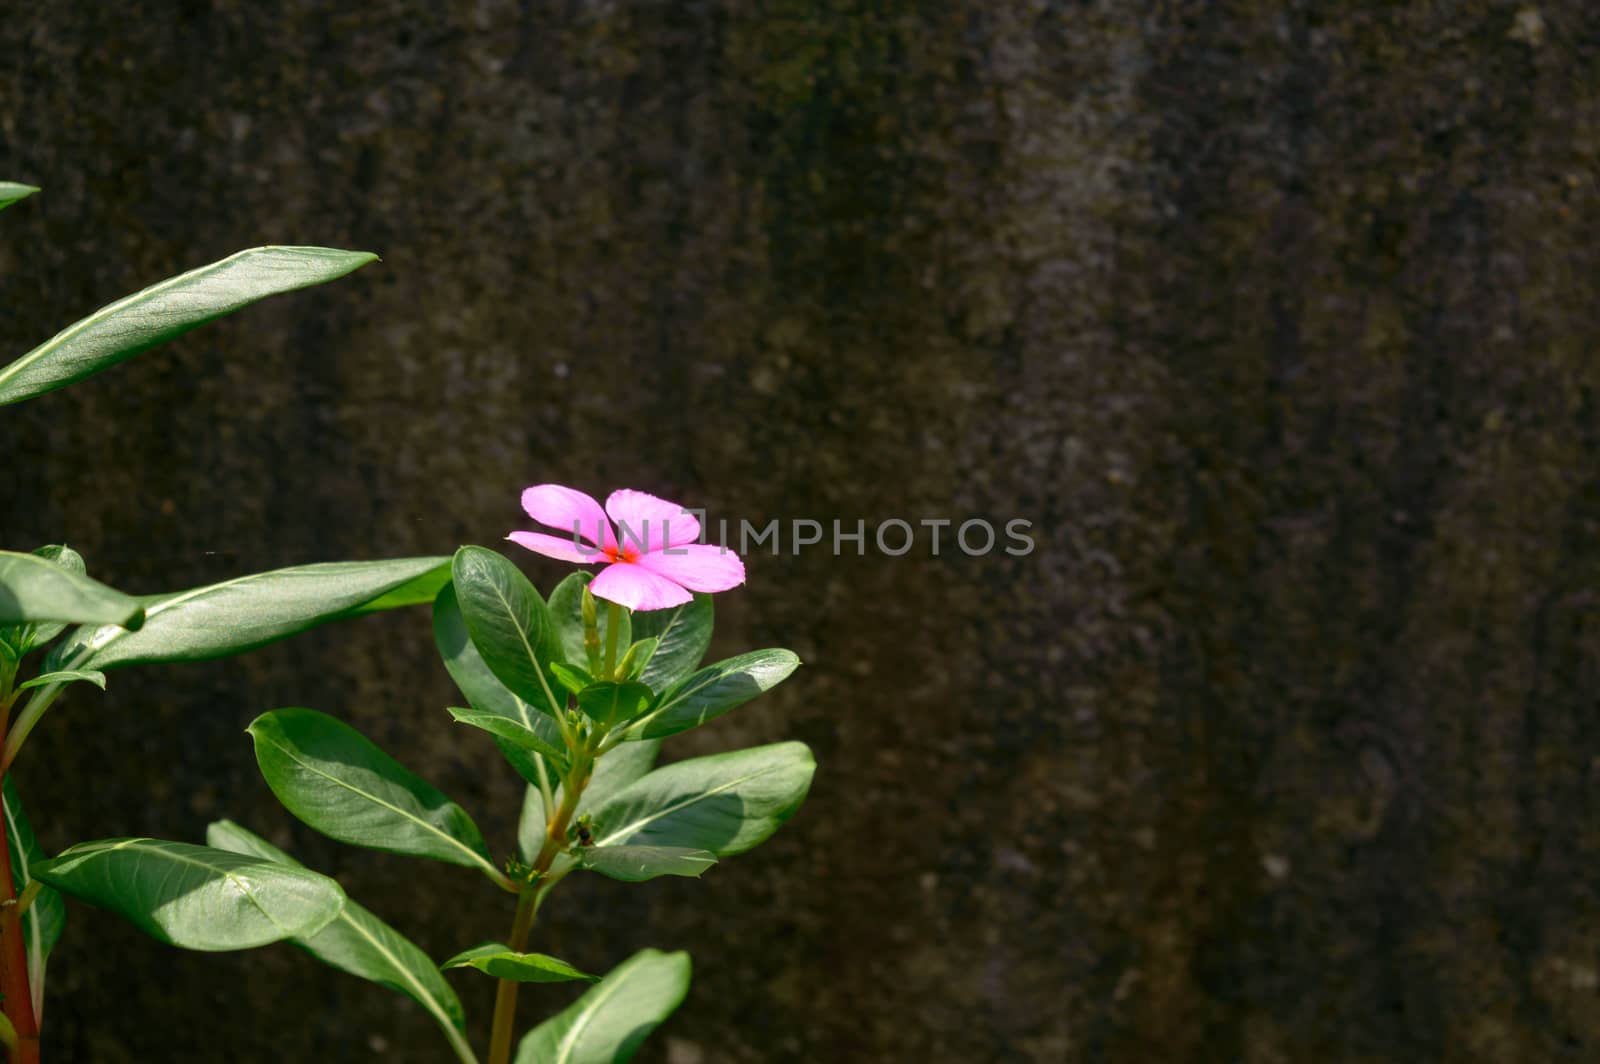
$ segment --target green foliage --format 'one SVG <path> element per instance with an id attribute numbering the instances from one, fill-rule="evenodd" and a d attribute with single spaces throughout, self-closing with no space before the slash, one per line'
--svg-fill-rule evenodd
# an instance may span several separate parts
<path id="1" fill-rule="evenodd" d="M 100 624 L 120 626 L 124 629 L 138 629 L 145 619 L 145 609 L 138 600 L 104 585 L 68 567 L 39 555 L 0 551 L 0 624 L 11 625 L 48 623 L 63 624 Z"/>
<path id="2" fill-rule="evenodd" d="M 434 1018 L 454 1045 L 464 1044 L 465 1020 L 459 999 L 428 956 L 405 937 L 354 901 L 347 900 L 340 914 L 312 936 L 296 936 L 293 943 L 330 966 L 404 994 L 419 1003 Z M 207 843 L 212 847 L 259 858 L 292 868 L 303 867 L 287 854 L 230 820 L 213 822 L 207 829 Z"/>
<path id="3" fill-rule="evenodd" d="M 589 847 L 578 851 L 577 860 L 579 866 L 621 881 L 641 882 L 667 875 L 697 878 L 717 862 L 715 855 L 705 850 L 683 847 L 635 845 Z"/>
<path id="4" fill-rule="evenodd" d="M 618 683 L 606 681 L 589 685 L 577 694 L 578 705 L 588 718 L 597 723 L 609 726 L 621 724 L 638 717 L 648 706 L 653 696 L 651 690 L 643 684 L 635 682 Z"/>
<path id="5" fill-rule="evenodd" d="M 451 707 L 447 710 L 457 721 L 483 730 L 508 743 L 545 758 L 558 775 L 567 767 L 566 752 L 558 745 L 559 737 L 555 743 L 525 723 L 498 714 L 467 708 Z"/>
<path id="6" fill-rule="evenodd" d="M 310 871 L 239 826 L 220 821 L 208 834 L 216 848 L 142 838 L 82 843 L 47 861 L 21 808 L 9 767 L 30 731 L 65 686 L 81 681 L 105 688 L 105 670 L 130 664 L 194 661 L 246 651 L 330 621 L 433 600 L 450 582 L 449 558 L 426 558 L 311 565 L 255 574 L 185 592 L 134 598 L 89 578 L 81 556 L 62 544 L 25 554 L 0 550 L 0 714 L 9 715 L 19 694 L 29 698 L 3 731 L 5 841 L 20 902 L 32 1013 L 41 1016 L 47 959 L 65 924 L 64 893 L 117 912 L 162 942 L 197 950 L 243 949 L 288 938 L 325 962 L 409 995 L 435 1016 L 461 1061 L 474 1062 L 459 1001 L 431 960 L 403 936 L 345 897 L 335 881 Z M 349 841 L 394 840 L 392 848 L 475 866 L 506 886 L 467 815 L 352 731 L 320 715 L 290 710 L 260 718 L 252 728 L 263 770 L 285 801 Z M 0 369 L 0 406 L 32 398 L 93 375 L 175 336 L 269 296 L 332 280 L 374 260 L 371 254 L 310 247 L 270 247 L 247 250 L 111 303 Z M 52 649 L 36 676 L 17 681 L 27 653 L 56 639 L 70 625 L 80 626 Z M 30 186 L 0 181 L 0 209 L 38 190 Z M 7 1001 L 0 1028 L 15 1035 L 16 1001 Z"/>
<path id="7" fill-rule="evenodd" d="M 549 665 L 562 661 L 561 641 L 544 601 L 514 564 L 493 550 L 463 546 L 453 558 L 452 571 L 455 600 L 470 639 L 488 670 L 517 697 L 540 712 L 558 715 L 565 706 L 554 690 Z"/>
<path id="8" fill-rule="evenodd" d="M 515 1064 L 620 1064 L 630 1059 L 651 1031 L 676 1009 L 687 993 L 692 968 L 686 952 L 667 953 L 646 949 L 634 954 L 570 1006 L 529 1033 L 519 1045 Z"/>
<path id="9" fill-rule="evenodd" d="M 424 557 L 380 561 L 321 563 L 262 572 L 176 593 L 144 597 L 144 626 L 137 631 L 114 627 L 80 628 L 51 654 L 51 663 L 62 667 L 107 669 L 142 663 L 198 661 L 245 652 L 323 624 L 376 611 L 431 601 L 448 573 L 448 558 Z"/>
<path id="10" fill-rule="evenodd" d="M 131 838 L 79 843 L 51 860 L 33 865 L 33 876 L 67 894 L 117 913 L 163 943 L 196 951 L 244 950 L 284 939 L 314 935 L 337 917 L 345 905 L 345 896 L 335 880 L 309 871 L 213 848 L 146 838 Z"/>
<path id="11" fill-rule="evenodd" d="M 96 670 L 65 670 L 41 674 L 16 686 L 16 690 L 20 691 L 36 687 L 51 685 L 62 685 L 74 682 L 88 682 L 105 691 L 107 681 L 104 673 Z"/>
<path id="12" fill-rule="evenodd" d="M 579 570 L 570 574 L 557 584 L 550 594 L 548 606 L 549 615 L 555 623 L 563 660 L 570 665 L 582 667 L 587 663 L 581 607 L 582 593 L 592 581 L 595 573 Z M 618 632 L 618 646 L 629 646 L 636 636 L 632 634 L 633 627 L 645 614 L 633 618 L 628 611 L 621 611 Z M 595 620 L 600 647 L 606 645 L 610 622 L 610 611 L 601 608 Z"/>
<path id="13" fill-rule="evenodd" d="M 658 739 L 622 745 L 604 755 L 597 761 L 592 777 L 580 796 L 574 813 L 578 817 L 591 816 L 596 805 L 608 799 L 650 771 L 659 753 L 662 744 Z M 543 838 L 547 822 L 556 809 L 546 810 L 539 787 L 534 785 L 527 788 L 519 826 L 519 848 L 524 860 L 531 860 Z M 556 803 L 563 797 L 563 789 L 557 788 L 553 797 Z"/>
<path id="14" fill-rule="evenodd" d="M 691 602 L 670 609 L 640 613 L 634 617 L 633 632 L 634 639 L 655 638 L 658 644 L 639 677 L 640 681 L 659 694 L 688 677 L 700 663 L 709 645 L 713 629 L 714 613 L 711 595 L 696 593 Z"/>
<path id="15" fill-rule="evenodd" d="M 517 952 L 500 943 L 487 943 L 464 951 L 443 962 L 441 969 L 470 967 L 495 978 L 527 983 L 582 981 L 596 982 L 599 977 L 582 972 L 564 961 L 544 954 Z"/>
<path id="16" fill-rule="evenodd" d="M 35 878 L 34 868 L 46 860 L 33 829 L 24 812 L 12 774 L 7 774 L 3 781 L 3 808 L 6 834 L 9 844 L 13 885 L 18 892 L 24 892 L 30 883 L 38 882 L 40 887 L 22 918 L 23 933 L 33 1005 L 36 1016 L 42 1011 L 46 963 L 64 928 L 66 918 L 64 901 L 58 891 Z"/>
<path id="17" fill-rule="evenodd" d="M 332 717 L 310 709 L 288 708 L 261 715 L 249 727 L 262 776 L 285 807 L 309 826 L 339 841 L 400 854 L 429 858 L 486 871 L 492 880 L 499 878 L 479 829 L 463 809 L 394 760 L 354 729 Z"/>
<path id="18" fill-rule="evenodd" d="M 314 247 L 264 247 L 241 251 L 225 259 L 169 279 L 101 308 L 0 370 L 0 406 L 22 401 L 77 382 L 205 323 L 227 315 L 268 296 L 304 288 L 335 279 L 377 259 L 373 254 Z M 0 187 L 0 200 L 6 196 L 5 188 Z"/>
<path id="19" fill-rule="evenodd" d="M 799 658 L 789 650 L 772 649 L 746 653 L 700 670 L 668 690 L 651 710 L 629 733 L 630 738 L 663 738 L 701 725 L 747 702 L 787 678 L 800 663 Z"/>
<path id="20" fill-rule="evenodd" d="M 289 812 L 325 835 L 346 843 L 471 867 L 518 897 L 511 941 L 466 949 L 440 966 L 394 928 L 346 897 L 338 884 L 229 820 L 211 824 L 205 846 L 142 838 L 81 843 L 45 860 L 7 774 L 3 801 L 13 880 L 26 894 L 23 927 L 34 1010 L 41 1008 L 46 960 L 64 925 L 63 893 L 115 911 L 162 942 L 195 950 L 243 949 L 287 939 L 322 962 L 410 997 L 433 1016 L 460 1061 L 474 1063 L 461 1004 L 441 968 L 471 968 L 501 981 L 489 1064 L 505 1064 L 513 1034 L 506 1005 L 520 982 L 597 981 L 563 960 L 522 948 L 541 901 L 571 870 L 585 869 L 626 881 L 701 874 L 721 857 L 744 852 L 769 837 L 804 799 L 815 767 L 809 749 L 793 742 L 687 760 L 653 770 L 663 738 L 713 720 L 784 680 L 800 662 L 789 650 L 755 651 L 700 669 L 714 626 L 711 598 L 701 593 L 679 608 L 637 614 L 594 599 L 587 570 L 563 579 L 546 602 L 513 563 L 491 549 L 465 545 L 452 556 L 308 565 L 257 573 L 182 592 L 133 597 L 91 580 L 78 553 L 57 544 L 28 554 L 0 551 L 0 713 L 29 698 L 4 730 L 0 776 L 54 698 L 71 683 L 106 684 L 105 671 L 134 664 L 189 662 L 240 653 L 339 619 L 431 601 L 438 653 L 469 706 L 448 710 L 455 720 L 486 732 L 527 785 L 518 832 L 518 854 L 502 873 L 470 815 L 350 726 L 315 710 L 290 708 L 262 714 L 248 728 L 263 778 Z M 36 397 L 109 368 L 162 342 L 263 298 L 343 276 L 375 256 L 322 248 L 267 247 L 248 250 L 110 303 L 0 370 L 0 406 Z M 575 1064 L 623 1062 L 684 997 L 689 981 L 689 957 L 645 949 L 522 1040 L 517 1060 Z M 55 640 L 71 625 L 30 679 L 17 676 L 31 650 Z M 0 182 L 0 208 L 37 190 Z"/>
<path id="21" fill-rule="evenodd" d="M 0 211 L 5 208 L 39 191 L 38 187 L 7 181 L 0 181 Z"/>
<path id="22" fill-rule="evenodd" d="M 471 705 L 471 715 L 451 710 L 458 720 L 494 733 L 503 740 L 497 744 L 520 774 L 531 782 L 538 782 L 532 751 L 554 752 L 550 777 L 565 769 L 565 741 L 551 715 L 534 711 L 528 703 L 503 684 L 491 671 L 472 642 L 461 613 L 453 586 L 446 586 L 436 598 L 433 609 L 434 639 L 448 673 Z M 484 719 L 490 715 L 504 719 L 504 726 Z"/>
<path id="23" fill-rule="evenodd" d="M 662 846 L 701 849 L 720 857 L 743 853 L 767 839 L 796 811 L 808 792 L 816 764 L 808 747 L 799 742 L 784 742 L 755 748 L 685 760 L 651 771 L 596 805 L 592 812 L 596 849 L 618 846 Z"/>
<path id="24" fill-rule="evenodd" d="M 35 549 L 32 553 L 53 562 L 57 565 L 79 576 L 87 576 L 87 568 L 83 558 L 78 552 L 63 544 L 52 544 Z M 44 644 L 55 638 L 71 622 L 51 622 L 23 626 L 28 636 L 19 642 L 24 651 L 30 647 Z M 142 614 L 139 623 L 142 623 Z"/>

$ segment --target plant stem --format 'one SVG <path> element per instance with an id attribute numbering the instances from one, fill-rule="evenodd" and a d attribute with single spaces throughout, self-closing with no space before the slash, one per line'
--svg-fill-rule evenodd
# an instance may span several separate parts
<path id="1" fill-rule="evenodd" d="M 617 660 L 617 651 L 622 613 L 622 607 L 617 603 L 608 601 L 608 614 L 605 656 L 603 666 L 603 679 L 612 679 Z"/>
<path id="2" fill-rule="evenodd" d="M 0 746 L 0 776 L 7 772 L 28 735 L 50 706 L 65 689 L 66 684 L 48 684 L 32 690 L 30 698 L 15 720 L 9 724 L 3 742 Z"/>
<path id="3" fill-rule="evenodd" d="M 11 839 L 6 828 L 6 818 L 0 814 L 0 994 L 4 995 L 3 1011 L 16 1034 L 16 1043 L 10 1054 L 10 1064 L 40 1064 L 39 1030 L 33 1007 L 28 975 L 26 947 L 11 869 L 11 846 L 18 841 Z"/>
<path id="4" fill-rule="evenodd" d="M 562 803 L 548 820 L 545 838 L 528 876 L 528 883 L 520 895 L 508 945 L 513 951 L 524 952 L 537 908 L 542 882 L 556 856 L 565 849 L 567 831 L 593 769 L 592 753 L 585 748 L 575 751 L 570 772 L 564 781 Z M 503 978 L 498 984 L 492 1027 L 488 1064 L 509 1064 L 519 982 Z"/>
<path id="5" fill-rule="evenodd" d="M 508 1064 L 513 1037 L 516 1001 L 519 982 L 501 978 L 497 987 L 488 1064 Z M 530 884 L 520 895 L 508 944 L 513 951 L 524 952 L 533 923 L 537 893 L 537 885 Z"/>

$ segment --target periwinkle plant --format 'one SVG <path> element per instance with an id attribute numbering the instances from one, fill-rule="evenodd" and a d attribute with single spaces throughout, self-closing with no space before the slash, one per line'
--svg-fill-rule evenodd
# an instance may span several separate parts
<path id="1" fill-rule="evenodd" d="M 554 957 L 525 951 L 535 917 L 548 893 L 574 871 L 631 881 L 701 873 L 720 858 L 745 852 L 770 836 L 804 799 L 815 766 L 805 745 L 786 742 L 652 768 L 663 739 L 709 721 L 775 685 L 799 664 L 788 650 L 757 651 L 698 669 L 712 633 L 709 595 L 744 581 L 739 559 L 697 540 L 698 524 L 679 507 L 640 492 L 614 492 L 605 507 L 573 489 L 543 484 L 523 493 L 529 515 L 571 536 L 517 532 L 508 537 L 541 553 L 606 568 L 597 576 L 574 572 L 544 600 L 510 561 L 494 551 L 467 546 L 450 556 L 317 564 L 252 574 L 200 588 L 134 598 L 87 578 L 82 557 L 59 543 L 26 554 L 0 550 L 0 847 L 0 1038 L 13 1064 L 38 1062 L 47 959 L 65 924 L 63 893 L 117 912 L 162 942 L 194 950 L 238 950 L 288 939 L 330 965 L 397 990 L 430 1012 L 459 1060 L 475 1062 L 461 1003 L 440 969 L 471 968 L 497 981 L 487 1060 L 501 1064 L 511 1058 L 517 989 L 522 982 L 588 981 L 597 985 L 521 1039 L 517 1062 L 621 1062 L 684 997 L 690 976 L 687 955 L 641 950 L 599 980 Z M 107 671 L 130 665 L 204 660 L 246 651 L 330 621 L 429 601 L 442 662 L 468 703 L 449 714 L 489 735 L 526 786 L 515 857 L 500 866 L 467 813 L 340 720 L 310 709 L 279 709 L 249 725 L 261 773 L 285 806 L 308 825 L 342 842 L 471 867 L 513 898 L 507 941 L 468 948 L 440 965 L 323 876 L 229 820 L 210 825 L 205 846 L 146 838 L 85 841 L 47 860 L 25 818 L 10 771 L 31 731 L 61 694 L 76 683 L 105 687 Z M 374 260 L 371 254 L 310 247 L 268 247 L 247 250 L 111 303 L 0 370 L 0 406 L 44 395 L 265 297 L 332 280 Z M 0 209 L 38 190 L 0 181 Z"/>
<path id="2" fill-rule="evenodd" d="M 450 583 L 434 601 L 434 638 L 450 675 L 469 705 L 448 710 L 455 720 L 489 733 L 509 764 L 527 782 L 515 854 L 503 867 L 467 812 L 337 718 L 303 707 L 268 712 L 250 725 L 260 771 L 283 806 L 324 835 L 358 846 L 471 867 L 513 898 L 504 942 L 489 942 L 459 952 L 441 967 L 472 968 L 497 980 L 488 1064 L 512 1060 L 517 989 L 522 982 L 595 981 L 569 962 L 527 949 L 532 924 L 549 892 L 574 872 L 591 872 L 634 883 L 665 875 L 699 876 L 720 859 L 747 851 L 766 839 L 795 812 L 807 793 L 815 764 L 804 744 L 789 741 L 652 768 L 663 739 L 719 717 L 781 681 L 800 663 L 789 650 L 760 650 L 700 668 L 714 620 L 710 596 L 688 587 L 726 586 L 738 560 L 711 546 L 670 556 L 710 558 L 724 576 L 679 572 L 673 593 L 647 579 L 634 584 L 573 572 L 552 590 L 547 604 L 518 568 L 501 553 L 464 546 L 454 555 Z M 690 980 L 686 954 L 642 950 L 615 969 L 566 1010 L 527 1033 L 516 1053 L 517 1064 L 621 1062 L 683 998 Z M 458 997 L 439 976 L 439 968 L 398 933 L 353 903 L 315 934 L 293 937 L 317 958 L 415 998 L 434 1018 L 459 1058 L 474 1057 Z M 619 548 L 634 528 L 642 538 L 659 518 L 639 516 L 628 505 L 669 509 L 686 530 L 693 519 L 679 508 L 638 492 L 613 494 Z M 211 825 L 210 845 L 276 861 L 289 859 L 256 836 L 227 821 Z M 593 587 L 634 599 L 628 588 L 649 583 L 676 604 L 637 610 L 597 598 Z M 638 564 L 590 551 L 613 566 Z"/>

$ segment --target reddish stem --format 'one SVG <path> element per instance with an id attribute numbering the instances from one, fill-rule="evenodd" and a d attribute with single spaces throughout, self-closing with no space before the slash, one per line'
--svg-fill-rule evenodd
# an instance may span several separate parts
<path id="1" fill-rule="evenodd" d="M 26 946 L 22 924 L 16 905 L 16 893 L 11 870 L 10 847 L 13 842 L 8 836 L 5 816 L 0 815 L 0 992 L 3 996 L 3 1011 L 17 1035 L 17 1046 L 11 1051 L 10 1064 L 40 1064 L 39 1028 L 34 1014 L 29 984 Z M 4 731 L 0 730 L 0 742 Z"/>

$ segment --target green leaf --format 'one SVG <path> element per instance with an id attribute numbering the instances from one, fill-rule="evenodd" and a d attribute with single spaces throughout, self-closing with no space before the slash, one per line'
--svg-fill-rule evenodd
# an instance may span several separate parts
<path id="1" fill-rule="evenodd" d="M 103 672 L 92 670 L 69 670 L 45 673 L 18 685 L 16 689 L 20 690 L 52 684 L 62 684 L 80 681 L 92 683 L 102 690 L 106 690 L 106 678 Z"/>
<path id="2" fill-rule="evenodd" d="M 87 575 L 86 563 L 80 553 L 65 544 L 49 544 L 35 549 L 31 553 L 36 556 L 41 557 L 77 575 Z"/>
<path id="3" fill-rule="evenodd" d="M 356 902 L 348 900 L 341 914 L 312 936 L 295 938 L 293 943 L 328 965 L 399 992 L 418 1002 L 437 1022 L 454 1045 L 464 1045 L 465 1018 L 458 997 L 429 957 L 417 946 Z M 213 847 L 260 858 L 293 868 L 304 867 L 287 854 L 232 821 L 224 820 L 212 823 L 207 830 L 207 843 Z"/>
<path id="4" fill-rule="evenodd" d="M 83 557 L 78 552 L 63 544 L 51 544 L 36 549 L 31 553 L 52 562 L 60 567 L 80 576 L 88 575 Z M 55 638 L 67 625 L 61 622 L 35 625 L 28 643 L 30 647 L 44 644 Z"/>
<path id="5" fill-rule="evenodd" d="M 442 558 L 424 559 L 439 562 L 436 566 L 405 582 L 394 587 L 375 598 L 351 609 L 346 616 L 357 617 L 388 610 L 432 603 L 443 589 L 450 586 L 451 575 L 448 559 Z"/>
<path id="6" fill-rule="evenodd" d="M 315 873 L 208 847 L 146 838 L 100 840 L 76 845 L 34 868 L 35 877 L 67 894 L 117 913 L 160 941 L 186 949 L 213 951 L 246 949 L 292 937 L 313 935 L 338 916 L 346 897 L 335 880 Z"/>
<path id="7" fill-rule="evenodd" d="M 662 744 L 658 739 L 620 745 L 597 759 L 590 780 L 579 800 L 574 815 L 580 817 L 590 813 L 600 803 L 608 799 L 648 773 L 655 762 Z M 544 807 L 542 794 L 535 778 L 526 792 L 518 832 L 519 853 L 523 860 L 531 862 L 542 844 L 549 816 Z M 559 804 L 562 790 L 553 778 L 550 782 L 554 800 Z"/>
<path id="8" fill-rule="evenodd" d="M 25 400 L 79 381 L 201 325 L 234 312 L 265 297 L 334 280 L 376 259 L 373 254 L 314 247 L 264 247 L 245 250 L 212 264 L 166 280 L 98 310 L 0 370 L 0 406 Z"/>
<path id="9" fill-rule="evenodd" d="M 261 715 L 249 727 L 261 773 L 281 803 L 296 817 L 327 836 L 350 844 L 482 869 L 492 880 L 501 880 L 478 828 L 464 810 L 397 762 L 354 729 L 329 715 L 308 709 L 288 708 Z"/>
<path id="10" fill-rule="evenodd" d="M 0 181 L 0 209 L 3 209 L 39 191 L 38 187 L 7 181 Z"/>
<path id="11" fill-rule="evenodd" d="M 559 779 L 559 775 L 555 766 L 542 756 L 496 735 L 495 742 L 502 755 L 522 779 L 534 787 L 546 786 L 554 788 Z"/>
<path id="12" fill-rule="evenodd" d="M 709 645 L 712 634 L 714 614 L 711 595 L 696 593 L 692 602 L 668 609 L 642 612 L 633 616 L 632 634 L 634 639 L 657 638 L 660 642 L 638 679 L 658 693 L 664 692 L 690 675 L 700 663 Z"/>
<path id="13" fill-rule="evenodd" d="M 503 717 L 535 736 L 544 746 L 563 752 L 551 770 L 554 775 L 566 766 L 565 743 L 558 726 L 550 716 L 534 711 L 531 706 L 499 681 L 487 666 L 471 641 L 452 585 L 441 590 L 434 603 L 433 624 L 436 644 L 447 671 L 474 710 Z M 537 779 L 528 751 L 530 747 L 522 743 L 512 744 L 502 739 L 497 745 L 523 778 L 536 783 Z"/>
<path id="14" fill-rule="evenodd" d="M 622 1064 L 632 1057 L 646 1037 L 677 1008 L 687 994 L 692 966 L 688 954 L 681 952 L 667 954 L 649 948 L 633 955 L 566 1009 L 541 1024 L 520 1041 L 515 1064 Z"/>
<path id="15" fill-rule="evenodd" d="M 479 728 L 511 743 L 544 756 L 554 765 L 557 771 L 564 772 L 567 766 L 567 759 L 563 749 L 549 743 L 544 737 L 517 721 L 500 715 L 467 708 L 450 707 L 448 711 L 456 721 Z"/>
<path id="16" fill-rule="evenodd" d="M 598 977 L 583 972 L 557 958 L 538 953 L 519 953 L 502 944 L 487 943 L 462 952 L 442 963 L 441 969 L 471 967 L 495 978 L 527 983 L 541 983 L 579 981 L 598 981 Z"/>
<path id="17" fill-rule="evenodd" d="M 653 692 L 643 684 L 635 682 L 622 683 L 602 682 L 587 687 L 577 695 L 580 708 L 591 720 L 608 725 L 615 725 L 635 718 L 645 711 L 653 697 Z"/>
<path id="18" fill-rule="evenodd" d="M 662 738 L 696 727 L 733 709 L 771 688 L 791 674 L 801 662 L 793 652 L 780 648 L 746 653 L 702 669 L 663 694 L 651 712 L 637 722 L 628 737 Z"/>
<path id="19" fill-rule="evenodd" d="M 675 847 L 624 845 L 585 847 L 575 851 L 580 866 L 624 882 L 640 882 L 666 875 L 698 877 L 717 862 L 715 855 L 703 849 Z"/>
<path id="20" fill-rule="evenodd" d="M 438 556 L 377 561 L 310 564 L 258 573 L 186 591 L 143 598 L 146 624 L 137 633 L 109 627 L 78 630 L 49 656 L 57 667 L 109 669 L 133 664 L 206 660 L 251 650 L 328 622 L 372 611 L 380 603 L 397 607 L 431 601 L 430 585 L 445 571 L 449 560 Z"/>
<path id="21" fill-rule="evenodd" d="M 493 675 L 519 698 L 541 712 L 560 714 L 566 705 L 552 688 L 548 665 L 561 659 L 560 643 L 542 598 L 512 562 L 495 552 L 480 547 L 466 546 L 457 551 L 452 566 L 455 599 L 471 641 Z"/>
<path id="22" fill-rule="evenodd" d="M 118 632 L 141 627 L 147 613 L 138 600 L 39 555 L 0 551 L 0 624 L 52 622 L 125 626 L 108 629 Z"/>
<path id="23" fill-rule="evenodd" d="M 41 1015 L 48 956 L 61 935 L 65 922 L 65 903 L 58 891 L 35 879 L 33 868 L 46 860 L 21 804 L 14 784 L 14 773 L 8 773 L 3 780 L 3 796 L 6 836 L 11 841 L 10 852 L 13 883 L 19 896 L 29 882 L 38 881 L 41 888 L 22 917 L 23 937 L 29 977 L 29 985 L 36 1016 Z"/>
<path id="24" fill-rule="evenodd" d="M 594 678 L 581 668 L 554 662 L 551 666 L 552 672 L 561 684 L 568 692 L 576 694 L 595 683 Z"/>
<path id="25" fill-rule="evenodd" d="M 582 591 L 592 580 L 595 574 L 588 571 L 575 571 L 567 576 L 552 590 L 549 600 L 549 614 L 555 625 L 563 660 L 568 664 L 586 668 L 588 664 L 581 613 Z M 634 638 L 630 633 L 634 623 L 630 618 L 630 611 L 622 610 L 618 634 L 618 647 L 628 647 Z M 597 617 L 597 630 L 603 654 L 609 628 L 609 609 L 600 602 Z"/>
<path id="26" fill-rule="evenodd" d="M 649 773 L 596 806 L 592 813 L 595 848 L 617 846 L 661 846 L 699 848 L 723 857 L 745 852 L 768 838 L 797 810 L 807 793 L 816 766 L 810 750 L 801 742 L 787 742 L 680 761 Z"/>

